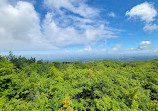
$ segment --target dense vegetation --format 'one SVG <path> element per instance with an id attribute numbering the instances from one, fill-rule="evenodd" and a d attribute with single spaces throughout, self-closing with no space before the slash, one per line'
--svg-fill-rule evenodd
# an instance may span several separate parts
<path id="1" fill-rule="evenodd" d="M 39 61 L 37 61 L 33 58 L 27 59 L 24 57 L 15 57 L 11 52 L 8 57 L 4 57 L 0 56 L 0 111 L 53 111 L 158 111 L 158 60 L 147 61 L 143 62 L 135 62 L 127 63 L 111 61 L 106 60 L 101 62 L 94 61 L 96 62 L 81 63 L 83 62 L 64 63 L 54 62 L 54 63 Z"/>

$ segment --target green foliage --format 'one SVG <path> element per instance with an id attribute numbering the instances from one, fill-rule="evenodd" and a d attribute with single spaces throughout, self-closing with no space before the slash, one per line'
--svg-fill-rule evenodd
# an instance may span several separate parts
<path id="1" fill-rule="evenodd" d="M 0 57 L 0 111 L 32 111 L 86 111 L 158 111 L 158 60 L 147 61 L 143 62 L 135 62 L 127 63 L 111 61 L 93 62 L 83 63 L 78 61 L 73 63 L 67 62 L 62 63 L 58 62 L 48 63 L 50 62 L 37 61 L 33 58 L 29 59 L 20 56 L 16 57 L 10 52 L 8 57 Z"/>

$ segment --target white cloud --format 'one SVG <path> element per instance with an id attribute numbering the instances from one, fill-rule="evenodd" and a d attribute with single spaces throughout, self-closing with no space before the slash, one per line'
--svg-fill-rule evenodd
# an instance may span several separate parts
<path id="1" fill-rule="evenodd" d="M 88 47 L 83 50 L 85 51 L 92 51 L 92 50 L 91 46 L 88 46 Z"/>
<path id="2" fill-rule="evenodd" d="M 111 13 L 108 13 L 108 16 L 115 18 L 116 16 L 117 15 L 113 12 L 109 12 Z"/>
<path id="3" fill-rule="evenodd" d="M 129 16 L 129 18 L 138 18 L 142 21 L 145 22 L 145 25 L 143 29 L 145 31 L 158 31 L 158 25 L 154 24 L 151 23 L 154 21 L 155 21 L 155 17 L 158 15 L 157 11 L 154 7 L 153 4 L 146 2 L 143 3 L 138 5 L 134 7 L 129 11 L 126 12 L 126 16 Z"/>
<path id="4" fill-rule="evenodd" d="M 138 5 L 134 7 L 129 11 L 126 12 L 126 16 L 129 16 L 130 18 L 137 17 L 141 19 L 142 21 L 149 22 L 154 21 L 156 16 L 157 16 L 157 12 L 153 5 L 153 4 L 146 2 L 143 3 Z"/>
<path id="5" fill-rule="evenodd" d="M 1 0 L 0 5 L 0 45 L 1 49 L 9 49 L 7 50 L 14 49 L 38 49 L 38 47 L 42 48 L 50 45 L 46 44 L 44 39 L 43 41 L 42 35 L 40 30 L 41 30 L 39 23 L 40 23 L 40 20 L 37 13 L 34 9 L 33 5 L 27 2 L 24 2 L 20 1 L 14 6 L 10 5 L 7 0 Z"/>
<path id="6" fill-rule="evenodd" d="M 121 31 L 121 30 L 116 29 L 105 26 L 104 23 L 97 22 L 97 20 L 96 19 L 88 18 L 81 18 L 77 16 L 64 14 L 60 8 L 59 9 L 61 14 L 54 12 L 55 11 L 48 12 L 44 20 L 42 28 L 44 32 L 44 36 L 50 41 L 50 43 L 58 47 L 62 47 L 76 45 L 82 45 L 86 46 L 88 45 L 95 44 L 99 41 L 106 41 L 104 40 L 109 38 L 116 37 L 117 37 L 117 33 Z M 55 2 L 56 2 L 57 6 L 55 7 L 61 7 L 61 4 L 64 6 L 63 4 L 67 4 L 69 7 L 70 3 L 72 6 L 72 3 L 68 0 L 67 0 L 60 4 L 56 1 L 52 1 Z M 58 15 L 58 18 L 56 18 L 56 15 Z M 83 3 L 82 4 L 83 6 Z M 94 25 L 91 25 L 92 24 Z"/>
<path id="7" fill-rule="evenodd" d="M 61 8 L 64 8 L 72 12 L 80 15 L 84 17 L 89 17 L 87 18 L 92 17 L 93 17 L 97 15 L 98 15 L 99 12 L 100 11 L 94 8 L 89 7 L 89 6 L 84 3 L 84 0 L 79 2 L 76 0 L 44 0 L 44 2 L 49 8 L 53 10 L 55 9 L 59 12 L 62 13 Z"/>
<path id="8" fill-rule="evenodd" d="M 144 54 L 142 55 L 154 54 L 158 54 L 158 51 L 155 49 L 154 48 L 151 41 L 141 41 L 139 44 L 139 46 L 134 48 L 132 47 L 133 48 L 128 48 L 124 50 L 121 50 L 121 49 L 123 46 L 123 44 L 116 44 L 112 47 L 108 49 L 101 49 L 95 48 L 95 49 L 90 47 L 90 46 L 87 47 L 83 49 L 79 50 L 78 49 L 78 53 L 87 54 L 91 54 L 98 55 L 96 54 L 101 55 L 127 55 L 125 54 L 129 55 L 133 55 L 131 54 L 137 55 L 142 54 L 140 55 Z"/>
<path id="9" fill-rule="evenodd" d="M 104 41 L 109 38 L 116 37 L 121 30 L 116 29 L 106 26 L 105 25 L 106 20 L 103 22 L 97 22 L 97 18 L 96 20 L 94 16 L 98 16 L 99 10 L 91 7 L 87 5 L 84 1 L 79 2 L 76 0 L 44 0 L 45 4 L 51 8 L 51 11 L 47 12 L 43 21 L 40 21 L 40 18 L 34 7 L 32 3 L 16 0 L 11 3 L 6 0 L 0 0 L 0 49 L 10 50 L 14 49 L 14 50 L 47 49 L 56 49 L 69 46 L 79 45 L 86 46 L 90 46 L 99 42 Z M 80 15 L 85 17 L 82 17 L 70 14 L 70 15 L 65 14 L 65 11 L 60 8 L 64 8 L 72 12 Z"/>
<path id="10" fill-rule="evenodd" d="M 86 48 L 78 50 L 79 53 L 89 52 L 93 51 L 91 46 L 87 46 Z"/>
<path id="11" fill-rule="evenodd" d="M 112 49 L 112 51 L 117 51 L 124 45 L 120 44 L 116 44 Z"/>
<path id="12" fill-rule="evenodd" d="M 101 40 L 103 40 L 114 37 L 118 37 L 116 35 L 116 33 L 120 31 L 118 30 L 106 27 L 103 24 L 96 26 L 85 25 L 85 23 L 80 22 L 80 27 L 78 24 L 74 26 L 70 26 L 64 27 L 64 28 L 57 25 L 56 21 L 54 21 L 52 13 L 47 13 L 46 17 L 43 24 L 44 35 L 46 38 L 46 39 L 50 41 L 50 43 L 58 47 L 62 47 L 74 45 L 89 45 L 94 44 Z M 76 29 L 76 27 L 80 28 L 81 30 Z M 113 32 L 113 30 L 116 30 L 116 32 Z"/>
<path id="13" fill-rule="evenodd" d="M 44 35 L 47 40 L 51 42 L 50 43 L 58 47 L 63 47 L 71 45 L 78 45 L 83 44 L 82 41 L 83 43 L 83 38 L 79 32 L 72 27 L 68 27 L 64 28 L 66 27 L 63 28 L 58 26 L 57 25 L 53 19 L 53 17 L 52 13 L 47 13 L 46 17 L 43 24 Z"/>
<path id="14" fill-rule="evenodd" d="M 139 44 L 139 46 L 135 48 L 128 48 L 123 52 L 127 53 L 128 51 L 129 54 L 132 53 L 130 54 L 134 53 L 138 54 L 145 53 L 147 54 L 149 52 L 154 52 L 154 48 L 151 41 L 141 41 Z"/>
<path id="15" fill-rule="evenodd" d="M 146 24 L 143 29 L 145 31 L 158 31 L 158 25 L 154 24 Z"/>
<path id="16" fill-rule="evenodd" d="M 134 48 L 130 48 L 127 50 L 131 50 L 130 51 L 134 50 Z"/>
<path id="17" fill-rule="evenodd" d="M 151 42 L 149 41 L 143 41 L 139 44 L 142 45 L 151 45 Z"/>
<path id="18" fill-rule="evenodd" d="M 138 49 L 142 50 L 146 49 L 150 49 L 152 45 L 151 41 L 142 41 L 139 46 Z"/>

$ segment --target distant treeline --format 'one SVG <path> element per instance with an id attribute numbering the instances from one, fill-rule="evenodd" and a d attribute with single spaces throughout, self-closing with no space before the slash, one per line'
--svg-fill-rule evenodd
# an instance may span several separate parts
<path id="1" fill-rule="evenodd" d="M 73 62 L 44 62 L 41 60 L 36 61 L 36 58 L 26 58 L 21 56 L 17 57 L 10 52 L 8 56 L 4 57 L 0 56 L 0 111 L 158 111 L 158 59 L 153 60 L 149 61 L 124 63 L 124 62 L 109 61 L 105 60 L 100 62 L 95 61 L 93 62 L 83 63 L 79 61 Z"/>

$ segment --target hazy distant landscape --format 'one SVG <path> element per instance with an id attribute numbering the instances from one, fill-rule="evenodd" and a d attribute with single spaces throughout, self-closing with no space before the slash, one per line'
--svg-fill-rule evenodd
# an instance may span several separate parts
<path id="1" fill-rule="evenodd" d="M 109 54 L 105 55 L 107 54 L 98 55 L 86 54 L 88 55 L 84 54 L 64 54 L 60 53 L 62 54 L 57 53 L 57 54 L 50 51 L 47 52 L 43 51 L 13 51 L 13 54 L 18 57 L 19 56 L 23 56 L 27 58 L 31 58 L 32 57 L 37 59 L 35 60 L 40 60 L 52 62 L 73 62 L 77 61 L 86 62 L 92 62 L 96 60 L 97 61 L 110 60 L 123 62 L 127 62 L 142 61 L 146 61 L 156 59 L 158 59 L 158 54 L 153 54 L 155 55 L 149 54 L 144 54 L 146 55 L 138 54 L 126 55 L 122 54 L 118 55 L 111 55 Z M 0 55 L 4 56 L 8 56 L 9 55 L 9 51 L 0 51 Z"/>

